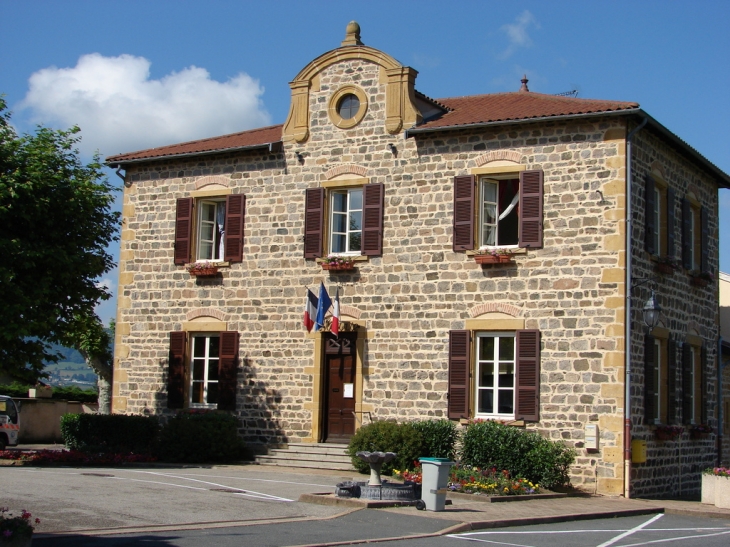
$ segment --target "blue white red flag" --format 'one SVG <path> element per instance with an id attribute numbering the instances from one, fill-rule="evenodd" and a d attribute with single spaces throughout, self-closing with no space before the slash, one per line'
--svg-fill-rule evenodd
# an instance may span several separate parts
<path id="1" fill-rule="evenodd" d="M 332 302 L 325 288 L 323 283 L 321 282 L 320 286 L 319 297 L 314 327 L 315 331 L 317 331 L 324 326 L 324 321 L 325 315 L 331 306 Z"/>
<path id="2" fill-rule="evenodd" d="M 339 290 L 337 287 L 336 294 L 334 300 L 333 306 L 331 331 L 335 336 L 339 336 L 340 311 Z"/>
<path id="3" fill-rule="evenodd" d="M 303 321 L 306 329 L 311 332 L 315 320 L 317 309 L 318 304 L 318 300 L 309 288 L 307 288 L 307 295 L 305 304 Z"/>

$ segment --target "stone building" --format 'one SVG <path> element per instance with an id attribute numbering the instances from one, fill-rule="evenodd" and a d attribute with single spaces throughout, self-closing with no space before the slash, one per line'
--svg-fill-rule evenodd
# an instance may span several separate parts
<path id="1" fill-rule="evenodd" d="M 547 95 L 530 91 L 525 78 L 519 91 L 435 100 L 415 90 L 417 71 L 362 43 L 358 24 L 350 23 L 341 46 L 309 62 L 292 81 L 290 116 L 280 125 L 110 157 L 106 163 L 125 172 L 113 400 L 113 412 L 168 414 L 185 407 L 225 409 L 240 417 L 242 438 L 260 446 L 342 441 L 369 420 L 499 419 L 566 443 L 579 453 L 571 477 L 575 486 L 611 495 L 667 495 L 699 491 L 699 470 L 716 462 L 715 433 L 689 436 L 690 424 L 716 426 L 718 311 L 718 187 L 730 187 L 730 177 L 633 103 Z M 316 295 L 321 282 L 340 302 L 340 333 L 304 329 L 302 318 L 308 287 Z M 649 332 L 641 309 L 653 290 L 662 312 Z M 630 439 L 647 441 L 647 462 L 630 464 Z M 216 263 L 215 276 L 192 276 L 185 267 L 202 260 Z M 684 432 L 675 440 L 658 440 L 663 425 L 683 424 Z M 335 269 L 327 257 L 347 258 L 346 269 Z"/>

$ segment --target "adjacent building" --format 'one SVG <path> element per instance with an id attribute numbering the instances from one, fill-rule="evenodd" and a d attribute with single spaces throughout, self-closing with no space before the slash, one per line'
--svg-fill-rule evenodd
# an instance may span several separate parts
<path id="1" fill-rule="evenodd" d="M 125 181 L 116 339 L 113 411 L 167 415 L 181 408 L 218 408 L 240 416 L 242 438 L 263 448 L 298 442 L 346 441 L 361 424 L 372 420 L 495 419 L 537 431 L 577 449 L 572 483 L 593 492 L 636 496 L 690 494 L 699 490 L 699 469 L 715 464 L 718 415 L 718 188 L 730 188 L 730 177 L 633 103 L 549 95 L 529 90 L 527 78 L 516 92 L 434 99 L 416 90 L 417 71 L 361 42 L 359 25 L 352 22 L 341 45 L 306 64 L 291 82 L 291 109 L 285 124 L 110 157 L 106 163 L 123 171 Z M 340 325 L 336 336 L 329 325 L 308 333 L 301 321 L 309 288 L 317 297 L 320 285 L 339 297 Z M 647 462 L 630 464 L 630 440 L 646 440 Z M 659 320 L 647 328 L 643 308 L 648 299 Z M 659 439 L 673 423 L 684 429 L 673 441 Z M 216 271 L 188 273 L 196 263 L 213 263 Z M 706 424 L 712 433 L 691 432 Z"/>

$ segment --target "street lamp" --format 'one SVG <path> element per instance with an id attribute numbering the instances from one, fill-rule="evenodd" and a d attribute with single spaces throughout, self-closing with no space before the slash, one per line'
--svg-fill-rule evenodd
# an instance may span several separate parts
<path id="1" fill-rule="evenodd" d="M 660 318 L 661 308 L 657 302 L 656 299 L 654 290 L 652 290 L 650 298 L 646 302 L 643 308 L 644 323 L 652 330 L 658 323 Z"/>

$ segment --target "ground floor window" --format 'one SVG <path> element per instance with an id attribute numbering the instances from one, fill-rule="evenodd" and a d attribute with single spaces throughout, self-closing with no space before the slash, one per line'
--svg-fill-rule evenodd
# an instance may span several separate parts
<path id="1" fill-rule="evenodd" d="M 218 377 L 220 337 L 216 335 L 194 335 L 192 339 L 192 347 L 190 368 L 191 372 L 190 379 L 189 402 L 191 406 L 201 406 L 210 407 L 218 404 Z"/>
<path id="2" fill-rule="evenodd" d="M 476 401 L 476 416 L 486 418 L 514 418 L 515 356 L 515 333 L 477 333 L 476 338 Z"/>

